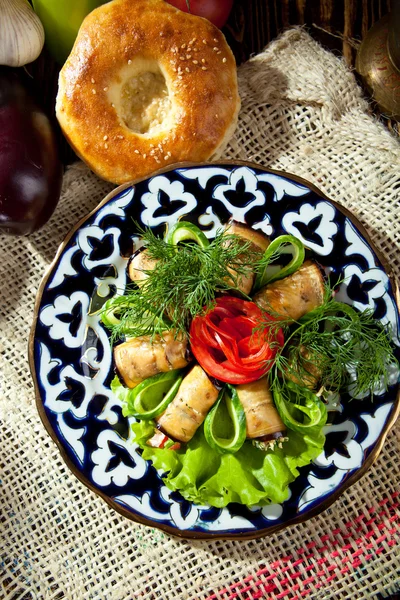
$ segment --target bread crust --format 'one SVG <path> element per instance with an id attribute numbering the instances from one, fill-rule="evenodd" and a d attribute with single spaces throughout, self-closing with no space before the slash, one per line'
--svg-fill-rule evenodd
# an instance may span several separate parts
<path id="1" fill-rule="evenodd" d="M 233 132 L 240 106 L 235 59 L 222 33 L 207 20 L 182 12 L 161 0 L 113 0 L 90 13 L 83 22 L 71 54 L 60 72 L 59 87 L 56 104 L 56 114 L 64 134 L 75 151 L 101 178 L 119 184 L 146 177 L 163 166 L 184 161 L 200 162 L 208 159 L 224 146 Z M 127 127 L 109 92 L 119 90 L 139 61 L 150 64 L 157 63 L 165 79 L 173 107 L 173 121 L 153 132 L 139 134 Z"/>

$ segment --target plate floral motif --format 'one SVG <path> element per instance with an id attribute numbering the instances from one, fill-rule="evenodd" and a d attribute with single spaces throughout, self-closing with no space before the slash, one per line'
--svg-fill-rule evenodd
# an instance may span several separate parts
<path id="1" fill-rule="evenodd" d="M 30 361 L 37 392 L 38 409 L 46 427 L 59 446 L 64 458 L 77 477 L 125 516 L 185 537 L 233 537 L 250 538 L 268 534 L 297 521 L 302 521 L 323 510 L 370 466 L 381 448 L 385 435 L 399 412 L 399 372 L 393 365 L 390 390 L 376 389 L 373 398 L 351 398 L 351 391 L 329 398 L 329 414 L 324 451 L 312 464 L 301 469 L 299 477 L 290 485 L 290 498 L 282 504 L 260 508 L 232 504 L 223 509 L 192 504 L 164 486 L 161 475 L 142 458 L 132 437 L 129 419 L 123 417 L 120 403 L 109 388 L 114 372 L 108 333 L 99 320 L 98 311 L 107 298 L 123 290 L 127 282 L 126 265 L 133 250 L 141 245 L 134 223 L 153 228 L 160 235 L 179 218 L 191 221 L 200 227 L 209 239 L 232 217 L 274 237 L 286 232 L 301 239 L 334 280 L 344 279 L 337 297 L 359 309 L 373 308 L 375 316 L 390 327 L 399 358 L 399 314 L 392 279 L 361 226 L 348 212 L 326 198 L 312 186 L 294 176 L 270 171 L 246 163 L 223 163 L 176 167 L 156 174 L 147 180 L 117 189 L 66 238 L 42 283 L 37 302 L 30 343 Z"/>

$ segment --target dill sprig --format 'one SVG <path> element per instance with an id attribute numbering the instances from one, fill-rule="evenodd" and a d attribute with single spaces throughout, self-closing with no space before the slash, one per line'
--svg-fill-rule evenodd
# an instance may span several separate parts
<path id="1" fill-rule="evenodd" d="M 186 335 L 191 321 L 196 315 L 205 313 L 213 306 L 216 294 L 226 291 L 238 291 L 240 279 L 253 270 L 261 254 L 254 250 L 250 242 L 245 242 L 236 235 L 219 232 L 206 248 L 195 244 L 184 244 L 175 246 L 158 237 L 149 229 L 139 231 L 150 258 L 157 261 L 154 268 L 144 272 L 148 277 L 140 283 L 140 287 L 129 286 L 124 295 L 114 297 L 105 304 L 104 314 L 111 313 L 117 316 L 114 324 L 106 323 L 110 330 L 113 342 L 125 335 L 136 337 L 147 335 L 156 335 L 170 329 Z"/>
<path id="2" fill-rule="evenodd" d="M 388 331 L 373 315 L 373 310 L 369 309 L 359 313 L 352 307 L 336 300 L 332 295 L 332 289 L 327 285 L 323 303 L 296 322 L 280 320 L 275 326 L 283 327 L 285 336 L 285 344 L 276 357 L 271 372 L 271 385 L 279 385 L 278 378 L 295 380 L 306 386 L 313 378 L 327 389 L 339 391 L 348 388 L 353 397 L 361 396 L 368 392 L 372 395 L 377 386 L 388 387 L 390 372 L 389 365 L 397 363 Z"/>

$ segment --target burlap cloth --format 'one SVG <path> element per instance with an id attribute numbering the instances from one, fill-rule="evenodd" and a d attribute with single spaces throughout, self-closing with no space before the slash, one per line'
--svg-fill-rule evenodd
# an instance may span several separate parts
<path id="1" fill-rule="evenodd" d="M 68 230 L 103 198 L 112 186 L 99 180 L 79 163 L 67 171 L 61 201 L 50 223 L 38 233 L 26 239 L 0 237 L 1 325 L 1 478 L 0 485 L 2 552 L 0 567 L 2 598 L 13 599 L 180 599 L 319 598 L 369 598 L 398 590 L 400 578 L 400 472 L 400 422 L 392 429 L 377 463 L 327 511 L 305 523 L 258 541 L 224 541 L 206 542 L 180 541 L 159 531 L 136 524 L 118 515 L 71 475 L 38 417 L 27 359 L 27 342 L 37 288 L 45 269 Z M 303 30 L 291 30 L 239 69 L 242 109 L 236 134 L 224 156 L 248 160 L 300 175 L 317 185 L 326 195 L 351 209 L 366 226 L 375 242 L 392 265 L 397 277 L 400 273 L 400 147 L 383 126 L 368 115 L 368 107 L 352 75 L 341 60 L 319 47 Z"/>

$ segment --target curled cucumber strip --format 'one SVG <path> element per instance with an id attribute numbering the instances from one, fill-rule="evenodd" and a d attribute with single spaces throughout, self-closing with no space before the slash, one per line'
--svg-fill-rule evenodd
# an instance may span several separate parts
<path id="1" fill-rule="evenodd" d="M 232 385 L 228 385 L 221 390 L 216 403 L 206 417 L 204 424 L 204 432 L 206 440 L 209 446 L 221 454 L 234 453 L 240 450 L 246 438 L 246 419 L 244 410 L 238 396 L 236 389 Z"/>
<path id="2" fill-rule="evenodd" d="M 277 280 L 284 278 L 298 270 L 304 261 L 305 255 L 305 249 L 303 243 L 297 238 L 291 235 L 282 235 L 272 241 L 265 252 L 261 261 L 261 268 L 257 274 L 254 289 L 256 291 L 262 287 Z M 271 271 L 270 266 L 271 261 L 277 259 L 280 255 L 287 253 L 287 249 L 292 254 L 292 258 L 286 266 L 280 268 L 276 271 Z"/>
<path id="3" fill-rule="evenodd" d="M 280 390 L 275 390 L 273 394 L 274 402 L 279 413 L 283 421 L 287 428 L 304 434 L 321 429 L 326 424 L 327 418 L 327 412 L 326 407 L 319 397 L 311 390 L 301 387 L 291 381 L 285 383 L 285 387 Z"/>
<path id="4" fill-rule="evenodd" d="M 165 238 L 165 241 L 173 245 L 177 245 L 181 242 L 191 240 L 196 242 L 200 246 L 204 248 L 209 246 L 209 242 L 207 238 L 203 232 L 195 225 L 189 222 L 183 221 L 179 221 L 169 230 Z"/>
<path id="5" fill-rule="evenodd" d="M 126 398 L 127 405 L 124 409 L 124 416 L 132 416 L 138 419 L 145 420 L 151 420 L 163 413 L 176 395 L 184 376 L 181 374 L 181 370 L 173 370 L 165 373 L 161 373 L 153 376 L 146 379 L 134 388 L 128 391 Z"/>
<path id="6" fill-rule="evenodd" d="M 121 319 L 118 316 L 123 310 L 130 305 L 122 303 L 117 304 L 114 302 L 114 298 L 107 300 L 102 308 L 101 313 L 101 320 L 106 327 L 110 328 L 119 324 Z"/>
<path id="7" fill-rule="evenodd" d="M 128 299 L 126 302 L 122 301 L 115 301 L 124 297 L 118 297 L 116 298 L 111 298 L 105 303 L 100 312 L 100 317 L 103 324 L 109 329 L 120 325 L 121 321 L 119 317 L 122 312 L 130 307 Z M 161 325 L 165 320 L 155 316 L 149 312 L 145 312 L 140 323 L 144 326 L 148 325 L 149 327 L 153 324 Z M 120 327 L 120 333 L 129 336 L 132 329 L 131 325 L 128 324 L 124 327 Z"/>

